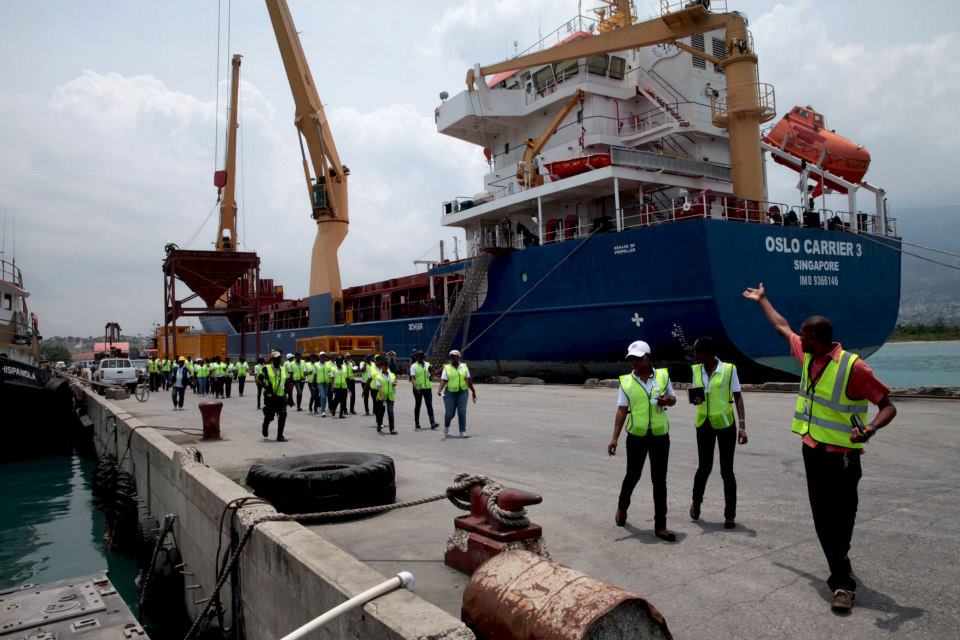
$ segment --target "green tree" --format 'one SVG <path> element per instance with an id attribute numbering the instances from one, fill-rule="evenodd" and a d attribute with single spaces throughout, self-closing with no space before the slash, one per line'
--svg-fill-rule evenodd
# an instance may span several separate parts
<path id="1" fill-rule="evenodd" d="M 52 362 L 62 361 L 66 363 L 70 363 L 72 359 L 71 351 L 67 347 L 60 345 L 48 345 L 46 344 L 41 346 L 41 357 L 46 360 Z"/>

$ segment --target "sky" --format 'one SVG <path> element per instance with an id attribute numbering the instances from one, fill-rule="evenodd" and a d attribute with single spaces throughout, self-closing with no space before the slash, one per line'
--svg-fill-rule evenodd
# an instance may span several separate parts
<path id="1" fill-rule="evenodd" d="M 6 213 L 5 258 L 17 257 L 44 335 L 97 335 L 107 321 L 118 321 L 126 332 L 147 334 L 162 317 L 162 262 L 165 243 L 209 250 L 216 231 L 216 192 L 211 178 L 222 154 L 230 52 L 243 54 L 238 192 L 242 248 L 259 252 L 262 274 L 284 284 L 288 298 L 306 296 L 314 231 L 304 185 L 290 93 L 264 2 L 253 0 L 91 0 L 0 3 L 0 218 Z M 314 0 L 288 0 L 343 162 L 350 168 L 350 234 L 339 252 L 343 285 L 349 286 L 415 272 L 414 258 L 437 256 L 437 242 L 445 239 L 449 255 L 455 231 L 440 227 L 441 201 L 480 192 L 485 166 L 480 148 L 437 134 L 432 116 L 440 91 L 461 92 L 467 67 L 509 57 L 517 40 L 521 50 L 577 14 L 574 0 L 432 0 L 349 3 Z M 760 80 L 775 84 L 779 115 L 795 104 L 810 104 L 826 115 L 828 126 L 869 148 L 874 159 L 867 179 L 888 189 L 892 210 L 956 202 L 960 194 L 955 147 L 960 135 L 956 107 L 960 102 L 960 8 L 952 1 L 791 0 L 730 2 L 729 7 L 746 13 L 760 59 Z M 794 201 L 795 173 L 770 165 L 770 199 Z M 639 15 L 652 15 L 656 0 L 636 0 Z"/>

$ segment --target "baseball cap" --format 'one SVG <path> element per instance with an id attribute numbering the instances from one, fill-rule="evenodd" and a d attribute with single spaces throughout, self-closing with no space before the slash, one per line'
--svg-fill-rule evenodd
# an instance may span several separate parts
<path id="1" fill-rule="evenodd" d="M 295 356 L 291 353 L 288 353 L 286 357 L 289 359 L 294 357 Z"/>
<path id="2" fill-rule="evenodd" d="M 270 355 L 271 355 L 271 358 L 276 358 L 281 357 L 281 353 L 279 351 L 275 350 L 273 350 Z"/>
<path id="3" fill-rule="evenodd" d="M 450 356 L 456 356 L 460 357 L 461 355 L 460 351 L 455 349 L 453 351 L 452 349 L 449 353 Z"/>
<path id="4" fill-rule="evenodd" d="M 651 353 L 650 345 L 643 341 L 635 341 L 629 345 L 627 355 L 626 357 L 642 357 Z"/>

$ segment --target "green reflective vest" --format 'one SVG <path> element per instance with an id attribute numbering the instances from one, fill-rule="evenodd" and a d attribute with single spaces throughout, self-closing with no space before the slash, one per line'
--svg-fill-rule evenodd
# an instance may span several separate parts
<path id="1" fill-rule="evenodd" d="M 459 366 L 455 368 L 452 364 L 445 364 L 444 367 L 447 377 L 446 389 L 451 392 L 465 391 L 468 387 L 467 380 L 470 376 L 469 370 L 466 364 L 461 362 Z"/>
<path id="2" fill-rule="evenodd" d="M 273 395 L 279 397 L 285 396 L 285 387 L 287 379 L 287 373 L 286 368 L 282 366 L 276 371 L 272 365 L 265 365 L 263 371 L 267 383 L 264 387 L 264 392 L 269 395 Z"/>
<path id="3" fill-rule="evenodd" d="M 246 378 L 249 370 L 249 366 L 246 362 L 236 363 L 236 372 L 238 377 L 242 378 Z"/>
<path id="4" fill-rule="evenodd" d="M 194 375 L 195 366 L 193 362 L 189 360 L 185 362 L 185 367 L 190 374 Z"/>
<path id="5" fill-rule="evenodd" d="M 414 362 L 412 366 L 414 371 L 414 382 L 415 388 L 421 390 L 430 389 L 432 385 L 429 373 L 430 363 L 426 362 L 422 365 L 418 362 Z"/>
<path id="6" fill-rule="evenodd" d="M 668 433 L 669 425 L 666 410 L 658 411 L 656 398 L 664 394 L 670 383 L 667 369 L 655 369 L 655 380 L 651 388 L 652 394 L 648 394 L 642 385 L 636 381 L 631 372 L 620 377 L 620 383 L 629 403 L 629 413 L 626 424 L 626 431 L 630 434 L 638 436 L 645 436 L 649 428 L 654 436 L 660 436 Z"/>
<path id="7" fill-rule="evenodd" d="M 850 438 L 853 416 L 858 416 L 862 424 L 867 424 L 867 400 L 852 400 L 847 396 L 846 389 L 853 366 L 859 356 L 853 353 L 841 350 L 839 360 L 830 359 L 826 367 L 814 385 L 809 379 L 809 366 L 812 359 L 811 354 L 804 354 L 799 394 L 796 401 L 794 417 L 792 423 L 792 431 L 802 435 L 809 434 L 815 440 L 822 443 L 856 449 L 862 448 L 863 443 L 851 443 Z"/>
<path id="8" fill-rule="evenodd" d="M 709 388 L 705 396 L 705 401 L 697 406 L 697 415 L 695 425 L 697 429 L 709 420 L 711 426 L 715 429 L 722 429 L 734 425 L 734 412 L 731 386 L 732 376 L 735 369 L 734 365 L 730 363 L 722 363 L 720 367 L 715 368 L 709 379 Z M 693 372 L 692 383 L 693 388 L 703 388 L 702 380 L 703 366 L 695 363 L 692 367 Z"/>
<path id="9" fill-rule="evenodd" d="M 158 373 L 159 369 L 157 360 L 151 358 L 148 362 L 148 373 Z"/>
<path id="10" fill-rule="evenodd" d="M 207 378 L 209 374 L 209 367 L 205 364 L 199 364 L 195 366 L 195 373 L 197 378 Z"/>
<path id="11" fill-rule="evenodd" d="M 312 384 L 316 382 L 316 367 L 313 362 L 305 361 L 302 368 L 303 373 L 305 381 L 309 384 Z"/>
<path id="12" fill-rule="evenodd" d="M 377 399 L 381 401 L 394 401 L 396 393 L 396 375 L 388 370 L 385 374 L 381 371 L 377 373 L 377 382 L 378 386 Z"/>
<path id="13" fill-rule="evenodd" d="M 290 363 L 290 372 L 292 379 L 297 382 L 304 380 L 303 362 L 294 361 Z"/>
<path id="14" fill-rule="evenodd" d="M 162 362 L 162 371 L 166 373 L 170 373 L 172 366 L 172 361 L 165 359 Z"/>
<path id="15" fill-rule="evenodd" d="M 355 378 L 354 369 L 354 365 L 352 360 L 346 360 L 345 365 L 347 368 L 347 380 L 354 380 Z"/>
<path id="16" fill-rule="evenodd" d="M 338 366 L 334 365 L 330 372 L 334 389 L 347 389 L 347 369 L 346 365 Z"/>

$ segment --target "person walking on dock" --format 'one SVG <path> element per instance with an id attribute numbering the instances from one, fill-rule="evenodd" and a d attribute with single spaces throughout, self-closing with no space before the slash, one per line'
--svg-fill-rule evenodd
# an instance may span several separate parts
<path id="1" fill-rule="evenodd" d="M 346 403 L 347 391 L 348 387 L 347 380 L 347 368 L 344 362 L 344 358 L 340 355 L 331 371 L 331 386 L 333 390 L 333 401 L 331 405 L 331 416 L 335 418 L 339 407 L 339 418 L 345 418 Z"/>
<path id="2" fill-rule="evenodd" d="M 316 354 L 311 354 L 304 359 L 303 370 L 304 380 L 309 392 L 308 407 L 308 413 L 314 414 L 319 412 L 314 408 L 318 407 L 316 373 L 316 366 L 317 358 Z"/>
<path id="3" fill-rule="evenodd" d="M 249 371 L 249 366 L 243 356 L 241 356 L 236 364 L 235 373 L 237 381 L 238 391 L 238 396 L 242 398 L 246 379 Z"/>
<path id="4" fill-rule="evenodd" d="M 295 402 L 297 412 L 302 411 L 302 401 L 303 389 L 306 382 L 303 369 L 304 364 L 300 352 L 296 352 L 294 359 L 290 364 L 289 370 L 294 386 L 296 394 Z"/>
<path id="5" fill-rule="evenodd" d="M 694 480 L 690 516 L 694 521 L 699 520 L 706 484 L 713 467 L 715 447 L 719 449 L 720 472 L 724 488 L 724 528 L 735 528 L 737 489 L 733 466 L 735 448 L 737 444 L 743 445 L 747 443 L 744 406 L 738 374 L 735 365 L 718 360 L 715 341 L 709 337 L 701 337 L 694 345 L 694 356 L 696 363 L 692 367 L 692 388 L 703 390 L 692 401 L 697 411 L 695 422 L 698 456 L 698 466 Z M 737 413 L 739 429 L 734 424 L 734 405 Z"/>
<path id="6" fill-rule="evenodd" d="M 292 383 L 293 375 L 293 368 L 294 354 L 288 353 L 286 357 L 286 361 L 282 364 L 287 375 L 287 379 L 292 382 L 287 391 L 288 399 L 292 404 L 293 400 L 294 386 Z"/>
<path id="7" fill-rule="evenodd" d="M 172 401 L 173 399 L 174 410 L 182 410 L 184 401 L 185 391 L 190 382 L 190 375 L 186 367 L 185 357 L 181 356 L 178 359 L 178 367 L 171 372 Z"/>
<path id="8" fill-rule="evenodd" d="M 159 389 L 160 362 L 158 360 L 156 354 L 151 355 L 147 365 L 148 371 L 149 385 L 151 392 L 156 393 Z"/>
<path id="9" fill-rule="evenodd" d="M 344 353 L 344 363 L 347 368 L 347 387 L 349 398 L 349 414 L 356 415 L 355 404 L 356 406 L 356 368 L 350 353 Z"/>
<path id="10" fill-rule="evenodd" d="M 466 427 L 467 389 L 472 395 L 473 404 L 477 403 L 477 396 L 467 364 L 461 362 L 461 354 L 457 349 L 449 352 L 450 363 L 444 365 L 441 375 L 441 383 L 438 390 L 438 395 L 443 396 L 445 409 L 443 437 L 448 438 L 450 424 L 456 414 L 458 420 L 459 438 L 467 438 Z"/>
<path id="11" fill-rule="evenodd" d="M 173 361 L 167 358 L 164 358 L 161 363 L 162 385 L 164 391 L 169 390 L 170 386 L 170 376 L 173 366 Z"/>
<path id="12" fill-rule="evenodd" d="M 202 358 L 198 358 L 194 366 L 196 381 L 197 394 L 201 397 L 205 397 L 207 390 L 207 384 L 209 373 L 209 368 Z"/>
<path id="13" fill-rule="evenodd" d="M 262 426 L 262 434 L 264 438 L 269 437 L 269 425 L 275 415 L 277 418 L 277 442 L 286 442 L 283 434 L 287 413 L 288 395 L 293 382 L 288 378 L 286 369 L 282 364 L 280 352 L 274 351 L 271 355 L 271 363 L 264 366 L 259 377 L 264 393 L 264 418 Z"/>
<path id="14" fill-rule="evenodd" d="M 233 379 L 235 374 L 235 365 L 230 362 L 230 358 L 226 357 L 224 362 L 221 367 L 223 386 L 224 384 L 224 394 L 227 399 L 231 397 Z"/>
<path id="15" fill-rule="evenodd" d="M 375 372 L 375 366 L 373 360 L 373 356 L 368 354 L 364 358 L 361 364 L 361 378 L 363 402 L 366 417 L 370 415 L 370 409 L 369 402 L 371 391 L 371 380 L 372 376 Z"/>
<path id="16" fill-rule="evenodd" d="M 616 526 L 625 526 L 632 494 L 640 478 L 646 458 L 649 453 L 654 505 L 654 532 L 657 537 L 670 542 L 676 541 L 676 536 L 666 528 L 667 502 L 667 472 L 670 446 L 667 408 L 675 405 L 676 399 L 667 370 L 654 368 L 649 345 L 643 341 L 635 341 L 628 346 L 627 359 L 632 368 L 631 372 L 621 376 L 613 435 L 607 449 L 610 456 L 616 456 L 620 432 L 626 427 L 627 468 L 621 487 L 615 519 Z"/>
<path id="17" fill-rule="evenodd" d="M 895 418 L 897 411 L 889 396 L 889 389 L 876 378 L 868 365 L 854 353 L 845 351 L 840 343 L 833 341 L 832 323 L 824 316 L 811 316 L 802 323 L 799 336 L 793 332 L 789 324 L 773 307 L 761 282 L 758 288 L 747 288 L 742 295 L 759 305 L 771 326 L 788 342 L 791 354 L 802 365 L 800 385 L 792 420 L 792 431 L 801 436 L 808 494 L 816 532 L 830 570 L 827 583 L 832 593 L 831 608 L 839 612 L 849 611 L 853 606 L 857 584 L 853 576 L 849 555 L 858 502 L 858 484 L 862 474 L 860 457 L 865 443 Z M 867 423 L 868 401 L 880 409 L 873 420 Z"/>
<path id="18" fill-rule="evenodd" d="M 211 392 L 214 398 L 220 398 L 222 395 L 222 388 L 220 380 L 220 361 L 219 356 L 213 356 L 209 365 L 209 381 L 208 383 L 211 388 Z"/>
<path id="19" fill-rule="evenodd" d="M 396 394 L 396 374 L 389 370 L 388 360 L 381 360 L 379 373 L 373 378 L 373 389 L 376 394 L 375 413 L 378 433 L 382 433 L 383 419 L 386 412 L 390 435 L 396 435 L 394 409 Z"/>
<path id="20" fill-rule="evenodd" d="M 330 395 L 330 385 L 331 369 L 327 354 L 321 350 L 316 367 L 317 387 L 318 396 L 317 403 L 321 417 L 326 417 L 327 413 L 328 402 Z"/>
<path id="21" fill-rule="evenodd" d="M 411 365 L 409 374 L 415 402 L 415 430 L 421 430 L 420 419 L 421 405 L 425 404 L 431 430 L 436 430 L 439 426 L 435 419 L 432 403 L 432 371 L 431 364 L 425 361 L 425 353 L 421 350 L 417 350 L 414 354 L 414 361 Z"/>
<path id="22" fill-rule="evenodd" d="M 193 360 L 191 355 L 186 357 L 185 367 L 189 375 L 190 381 L 190 387 L 194 394 L 196 391 L 195 362 L 194 364 Z"/>
<path id="23" fill-rule="evenodd" d="M 261 409 L 261 405 L 263 394 L 263 386 L 260 380 L 260 376 L 265 365 L 265 361 L 263 357 L 258 357 L 254 369 L 254 379 L 257 392 L 257 410 Z"/>
<path id="24" fill-rule="evenodd" d="M 328 354 L 328 360 L 326 364 L 328 375 L 328 385 L 327 389 L 328 393 L 328 406 L 330 407 L 331 417 L 334 413 L 334 406 L 335 396 L 333 384 L 334 373 L 337 366 L 337 361 L 338 355 L 335 351 Z"/>

